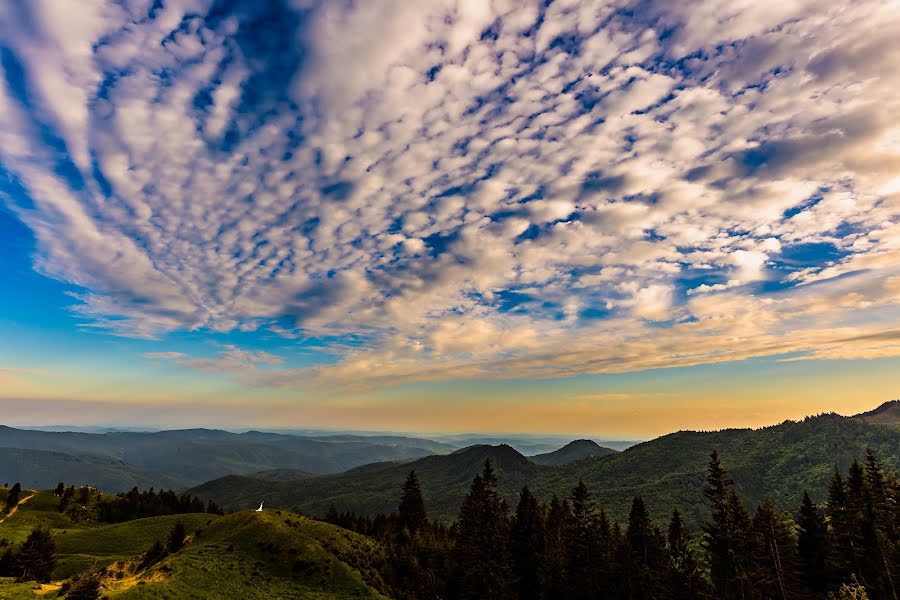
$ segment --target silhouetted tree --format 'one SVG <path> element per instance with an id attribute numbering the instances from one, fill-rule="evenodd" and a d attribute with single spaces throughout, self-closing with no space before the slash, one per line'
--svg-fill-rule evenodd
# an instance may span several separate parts
<path id="1" fill-rule="evenodd" d="M 418 477 L 415 470 L 411 470 L 403 486 L 401 498 L 398 511 L 400 526 L 408 529 L 412 535 L 427 525 L 427 515 L 425 503 Z"/>
<path id="2" fill-rule="evenodd" d="M 526 485 L 521 491 L 511 530 L 510 548 L 513 577 L 518 596 L 522 600 L 537 600 L 544 597 L 544 551 L 546 535 L 543 510 Z"/>
<path id="3" fill-rule="evenodd" d="M 641 496 L 634 496 L 626 536 L 628 551 L 628 598 L 645 599 L 662 597 L 665 592 L 665 583 L 663 579 L 666 569 L 664 541 L 658 526 L 651 520 L 649 512 Z"/>
<path id="4" fill-rule="evenodd" d="M 691 535 L 679 511 L 675 507 L 667 532 L 667 544 L 669 561 L 668 578 L 667 576 L 669 595 L 673 600 L 692 600 L 706 596 L 708 592 L 696 561 L 690 549 L 691 543 Z"/>
<path id="5" fill-rule="evenodd" d="M 20 501 L 21 489 L 22 489 L 20 483 L 16 482 L 7 494 L 5 510 L 8 514 Z"/>
<path id="6" fill-rule="evenodd" d="M 597 533 L 596 506 L 585 483 L 580 479 L 570 498 L 571 518 L 567 531 L 566 548 L 567 560 L 566 575 L 568 580 L 567 597 L 574 600 L 591 597 L 597 587 L 596 541 Z"/>
<path id="7" fill-rule="evenodd" d="M 507 597 L 511 578 L 507 548 L 508 532 L 508 510 L 497 490 L 497 480 L 490 459 L 486 459 L 482 474 L 475 477 L 468 493 L 462 504 L 456 526 L 456 545 L 454 551 L 456 572 L 453 590 L 457 597 L 464 599 L 493 600 Z"/>
<path id="8" fill-rule="evenodd" d="M 798 597 L 797 585 L 798 565 L 796 546 L 791 530 L 782 516 L 778 514 L 771 500 L 767 496 L 758 507 L 754 515 L 752 526 L 755 537 L 754 546 L 753 584 L 764 598 L 777 598 L 783 600 Z"/>
<path id="9" fill-rule="evenodd" d="M 827 589 L 828 575 L 826 568 L 826 562 L 828 554 L 828 533 L 826 524 L 818 508 L 811 500 L 808 493 L 804 492 L 803 499 L 798 512 L 798 533 L 797 544 L 799 564 L 803 583 L 810 592 L 821 597 Z"/>

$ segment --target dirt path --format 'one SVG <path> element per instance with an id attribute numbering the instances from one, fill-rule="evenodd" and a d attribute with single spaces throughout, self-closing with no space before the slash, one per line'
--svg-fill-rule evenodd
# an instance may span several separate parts
<path id="1" fill-rule="evenodd" d="M 0 518 L 0 525 L 4 522 L 9 518 L 14 515 L 20 506 L 30 499 L 36 495 L 36 491 L 27 496 L 19 500 L 19 501 L 4 517 Z"/>

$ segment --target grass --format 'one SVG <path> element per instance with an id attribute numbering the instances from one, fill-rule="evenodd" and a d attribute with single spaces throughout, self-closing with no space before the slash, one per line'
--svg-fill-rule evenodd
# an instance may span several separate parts
<path id="1" fill-rule="evenodd" d="M 0 579 L 0 599 L 56 598 L 58 583 L 74 574 L 92 569 L 105 569 L 104 594 L 111 599 L 168 598 L 172 600 L 211 597 L 252 599 L 289 598 L 331 599 L 356 598 L 385 599 L 377 590 L 385 589 L 377 568 L 385 559 L 383 549 L 373 540 L 333 526 L 283 511 L 245 512 L 223 516 L 194 514 L 146 518 L 118 524 L 100 524 L 89 518 L 91 507 L 75 506 L 73 512 L 64 514 L 57 511 L 59 499 L 50 491 L 39 491 L 6 522 L 0 525 L 0 538 L 19 544 L 37 524 L 52 528 L 58 550 L 53 579 L 57 586 L 41 586 L 33 582 L 17 583 L 11 579 Z M 185 547 L 145 570 L 138 568 L 138 557 L 157 540 L 165 542 L 176 520 L 183 521 L 190 539 Z"/>
<path id="2" fill-rule="evenodd" d="M 372 540 L 323 523 L 315 522 L 297 515 L 271 512 L 245 512 L 221 517 L 202 530 L 200 536 L 176 554 L 168 557 L 142 575 L 143 580 L 122 590 L 108 591 L 109 598 L 136 599 L 165 597 L 173 599 L 205 597 L 213 589 L 217 598 L 308 598 L 313 599 L 384 598 L 367 583 L 379 584 L 375 563 L 385 558 L 382 549 Z"/>

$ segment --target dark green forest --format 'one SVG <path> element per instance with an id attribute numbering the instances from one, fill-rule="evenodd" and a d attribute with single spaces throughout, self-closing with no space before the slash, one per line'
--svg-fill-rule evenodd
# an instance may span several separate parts
<path id="1" fill-rule="evenodd" d="M 634 496 L 624 523 L 611 518 L 604 507 L 598 505 L 588 485 L 581 480 L 566 498 L 554 496 L 548 503 L 540 503 L 526 485 L 512 508 L 500 497 L 498 477 L 489 458 L 473 481 L 452 527 L 429 521 L 421 483 L 415 471 L 410 472 L 403 486 L 398 510 L 390 515 L 362 516 L 332 508 L 324 520 L 379 540 L 389 551 L 383 574 L 392 596 L 402 599 L 538 600 L 543 599 L 718 599 L 766 600 L 847 599 L 896 600 L 900 558 L 900 485 L 895 473 L 884 467 L 873 450 L 868 450 L 862 463 L 854 460 L 845 471 L 833 470 L 825 501 L 816 504 L 805 491 L 799 489 L 795 509 L 782 513 L 767 497 L 751 508 L 738 493 L 716 450 L 709 458 L 705 481 L 694 490 L 705 506 L 706 518 L 697 530 L 691 531 L 678 509 L 672 510 L 666 523 L 657 523 L 641 495 Z"/>

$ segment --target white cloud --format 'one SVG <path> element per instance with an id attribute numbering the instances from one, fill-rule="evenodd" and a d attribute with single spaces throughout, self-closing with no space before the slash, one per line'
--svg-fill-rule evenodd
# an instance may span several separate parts
<path id="1" fill-rule="evenodd" d="M 843 277 L 861 289 L 874 289 L 897 274 L 900 206 L 895 191 L 900 159 L 896 62 L 900 47 L 900 14 L 879 0 L 831 5 L 809 2 L 650 2 L 626 18 L 628 2 L 554 2 L 538 20 L 540 2 L 460 2 L 448 0 L 296 3 L 305 16 L 287 36 L 253 29 L 254 9 L 205 20 L 209 2 L 170 2 L 151 15 L 141 4 L 38 2 L 0 14 L 0 30 L 26 76 L 26 89 L 15 89 L 7 72 L 0 96 L 0 162 L 25 188 L 34 206 L 8 192 L 3 199 L 37 235 L 37 269 L 81 287 L 78 310 L 88 324 L 125 335 L 152 337 L 179 330 L 270 330 L 286 337 L 365 335 L 366 348 L 336 347 L 344 362 L 315 371 L 320 377 L 351 379 L 365 372 L 426 379 L 456 374 L 547 374 L 662 365 L 780 352 L 779 337 L 791 333 L 791 348 L 812 354 L 834 347 L 834 331 L 872 332 L 897 315 L 897 297 L 881 290 L 877 301 L 857 302 L 850 289 L 835 293 L 843 312 L 820 310 L 829 327 L 800 318 Z M 279 358 L 229 349 L 211 360 L 151 353 L 201 370 L 273 373 Z M 762 293 L 754 284 L 768 280 L 786 284 L 781 292 Z M 596 350 L 619 343 L 646 358 Z M 732 352 L 728 335 L 746 336 L 745 352 Z M 284 382 L 310 373 L 282 369 Z M 830 247 L 833 252 L 807 256 L 810 247 Z M 291 24 L 296 15 L 280 15 L 274 22 Z"/>

